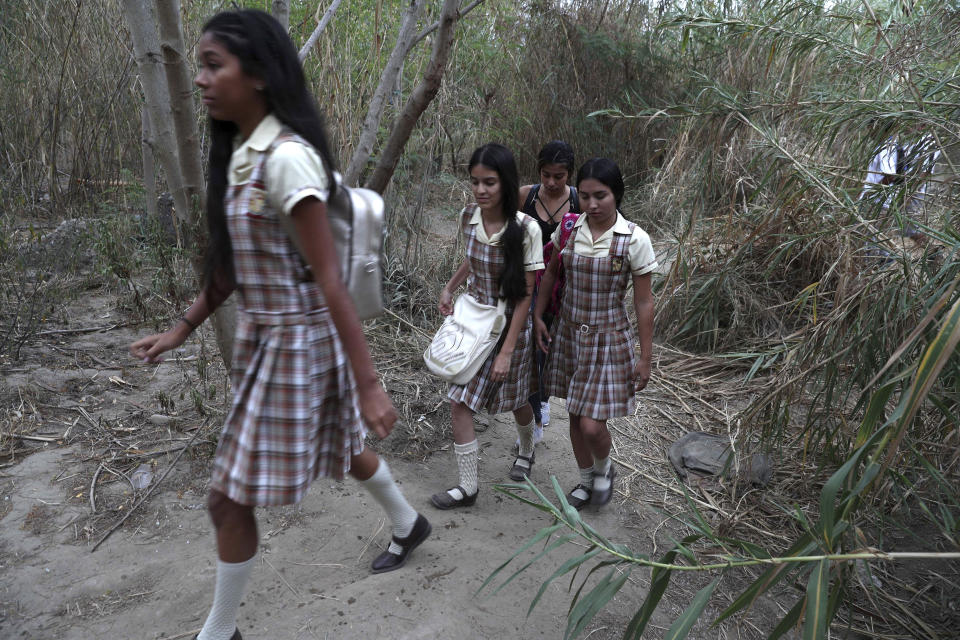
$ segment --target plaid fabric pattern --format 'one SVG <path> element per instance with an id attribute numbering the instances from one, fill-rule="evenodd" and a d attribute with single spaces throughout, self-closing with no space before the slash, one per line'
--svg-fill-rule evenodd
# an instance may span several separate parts
<path id="1" fill-rule="evenodd" d="M 615 234 L 607 256 L 593 258 L 577 255 L 574 251 L 574 242 L 568 241 L 561 253 L 567 278 L 559 324 L 548 359 L 545 387 L 549 395 L 566 398 L 567 410 L 573 414 L 601 420 L 632 414 L 634 409 L 634 372 L 636 361 L 633 338 L 624 301 L 631 274 L 628 251 L 631 234 Z M 590 233 L 588 225 L 584 225 L 579 232 Z"/>
<path id="2" fill-rule="evenodd" d="M 227 222 L 233 247 L 240 310 L 231 378 L 234 396 L 215 455 L 211 486 L 240 504 L 260 506 L 287 504 L 300 501 L 313 480 L 320 475 L 341 479 L 349 469 L 351 455 L 362 453 L 365 434 L 358 408 L 353 377 L 319 286 L 311 280 L 300 257 L 277 218 L 281 214 L 270 207 L 265 196 L 264 170 L 270 151 L 290 136 L 281 134 L 262 156 L 247 183 L 230 187 L 226 200 Z"/>
<path id="3" fill-rule="evenodd" d="M 494 382 L 490 378 L 493 363 L 500 349 L 499 345 L 481 367 L 476 376 L 465 385 L 449 384 L 448 398 L 466 405 L 475 412 L 483 411 L 492 415 L 518 409 L 528 403 L 530 375 L 532 363 L 531 316 L 528 314 L 513 351 L 508 374 L 504 382 Z M 477 239 L 474 225 L 466 224 L 473 212 L 466 211 L 461 221 L 465 236 L 466 254 L 472 267 L 467 282 L 467 292 L 483 304 L 496 304 L 499 293 L 498 277 L 503 267 L 503 255 L 502 246 L 487 245 Z M 506 313 L 508 329 L 512 320 L 514 304 L 508 303 Z M 522 225 L 537 224 L 530 218 L 524 215 Z M 506 336 L 506 329 L 501 338 L 501 345 Z"/>

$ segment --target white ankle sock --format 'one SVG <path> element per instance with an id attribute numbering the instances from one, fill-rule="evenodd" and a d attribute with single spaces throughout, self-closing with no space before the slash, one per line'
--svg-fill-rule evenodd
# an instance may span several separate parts
<path id="1" fill-rule="evenodd" d="M 518 455 L 529 457 L 533 454 L 535 444 L 534 441 L 534 428 L 535 424 L 532 419 L 528 425 L 521 425 L 517 422 L 517 429 L 519 437 L 518 446 Z"/>
<path id="2" fill-rule="evenodd" d="M 580 480 L 580 484 L 588 489 L 592 489 L 593 485 L 593 467 L 588 467 L 584 469 L 579 469 Z"/>
<path id="3" fill-rule="evenodd" d="M 238 563 L 229 563 L 218 560 L 214 598 L 214 602 L 203 627 L 198 636 L 198 640 L 230 640 L 237 627 L 236 620 L 238 611 L 245 589 L 246 584 L 254 566 L 255 555 L 248 560 Z"/>
<path id="4" fill-rule="evenodd" d="M 395 483 L 386 460 L 380 458 L 378 468 L 370 478 L 360 482 L 385 511 L 392 524 L 392 535 L 398 538 L 406 538 L 412 530 L 417 519 L 418 513 L 406 500 Z"/>
<path id="5" fill-rule="evenodd" d="M 454 449 L 458 465 L 459 477 L 459 485 L 466 491 L 468 495 L 474 495 L 478 489 L 478 441 L 476 440 L 463 444 L 454 443 Z M 456 489 L 452 489 L 447 492 L 453 498 L 459 500 L 463 498 Z"/>
<path id="6" fill-rule="evenodd" d="M 594 480 L 593 484 L 595 490 L 606 491 L 610 486 L 610 480 L 606 477 L 611 465 L 611 461 L 609 456 L 601 459 L 595 458 L 593 468 Z"/>

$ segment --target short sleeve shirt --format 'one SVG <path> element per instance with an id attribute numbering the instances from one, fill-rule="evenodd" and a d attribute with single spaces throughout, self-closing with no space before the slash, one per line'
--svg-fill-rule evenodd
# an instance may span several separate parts
<path id="1" fill-rule="evenodd" d="M 587 224 L 587 214 L 581 214 L 575 223 L 571 235 L 574 239 L 574 250 L 575 254 L 587 257 L 602 257 L 609 252 L 614 233 L 625 234 L 630 233 L 628 222 L 618 210 L 615 224 L 594 241 L 588 228 L 585 233 L 579 233 L 579 227 Z M 628 256 L 631 273 L 637 276 L 649 273 L 656 269 L 658 265 L 649 235 L 635 224 L 628 247 Z M 555 246 L 559 246 L 562 229 L 558 227 L 551 238 Z"/>
<path id="2" fill-rule="evenodd" d="M 312 147 L 295 141 L 288 141 L 278 145 L 268 159 L 265 169 L 268 202 L 274 210 L 289 215 L 294 206 L 307 197 L 314 197 L 325 202 L 329 193 L 329 185 L 326 171 L 318 154 Z M 236 140 L 228 169 L 228 182 L 232 186 L 248 181 L 260 156 L 283 130 L 283 125 L 274 115 L 268 114 L 245 141 Z"/>
<path id="3" fill-rule="evenodd" d="M 537 271 L 544 268 L 541 232 L 538 225 L 534 223 L 523 224 L 526 214 L 518 211 L 515 216 L 517 222 L 525 232 L 523 240 L 524 266 L 525 271 Z M 478 226 L 475 231 L 477 240 L 488 245 L 497 246 L 504 232 L 506 225 L 494 234 L 488 236 L 483 224 L 480 210 L 477 206 L 467 224 Z"/>

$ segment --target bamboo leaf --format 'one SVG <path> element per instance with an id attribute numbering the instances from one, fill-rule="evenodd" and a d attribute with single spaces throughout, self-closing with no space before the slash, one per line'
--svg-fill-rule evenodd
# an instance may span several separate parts
<path id="1" fill-rule="evenodd" d="M 687 635 L 709 601 L 722 576 L 718 576 L 710 584 L 698 591 L 690 605 L 684 611 L 673 623 L 664 638 L 664 640 L 683 640 Z"/>
<path id="2" fill-rule="evenodd" d="M 624 633 L 624 640 L 640 640 L 643 632 L 665 591 L 673 570 L 662 567 L 654 567 L 648 592 L 643 604 L 631 620 Z M 679 549 L 698 541 L 701 537 L 698 533 L 685 538 L 659 560 L 661 564 L 669 565 L 673 564 Z"/>
<path id="3" fill-rule="evenodd" d="M 787 565 L 778 565 L 770 568 L 741 593 L 733 603 L 727 607 L 713 623 L 714 627 L 722 621 L 737 612 L 749 608 L 756 599 L 770 588 L 775 585 L 787 575 Z M 783 556 L 788 557 L 801 556 L 809 554 L 816 546 L 810 534 L 805 532 L 798 540 Z"/>
<path id="4" fill-rule="evenodd" d="M 830 582 L 830 561 L 825 558 L 820 560 L 816 568 L 811 573 L 808 583 L 806 595 L 807 604 L 803 635 L 803 640 L 822 640 L 826 634 L 826 624 Z"/>
<path id="5" fill-rule="evenodd" d="M 621 571 L 619 576 L 615 579 L 610 579 L 618 571 L 615 566 L 598 584 L 590 593 L 583 597 L 578 605 L 578 610 L 574 611 L 572 616 L 568 618 L 568 625 L 564 640 L 569 640 L 576 637 L 594 617 L 621 588 L 628 578 L 632 568 L 628 567 Z"/>
<path id="6" fill-rule="evenodd" d="M 584 563 L 594 558 L 604 550 L 598 547 L 593 547 L 586 553 L 569 559 L 565 562 L 549 577 L 544 581 L 528 608 L 527 616 L 529 616 L 550 584 L 557 578 L 571 571 L 576 569 Z"/>
<path id="7" fill-rule="evenodd" d="M 780 621 L 768 636 L 767 640 L 777 640 L 790 630 L 796 626 L 804 609 L 806 602 L 806 597 L 800 599 Z"/>

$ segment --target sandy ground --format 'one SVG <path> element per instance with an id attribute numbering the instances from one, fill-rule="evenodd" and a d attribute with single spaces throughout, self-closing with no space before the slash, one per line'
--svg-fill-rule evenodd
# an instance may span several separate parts
<path id="1" fill-rule="evenodd" d="M 409 499 L 433 522 L 433 533 L 401 571 L 371 576 L 367 567 L 388 541 L 389 533 L 382 512 L 356 482 L 319 481 L 299 507 L 260 510 L 261 551 L 240 615 L 239 625 L 246 638 L 562 638 L 569 599 L 565 581 L 553 585 L 529 618 L 525 611 L 536 589 L 565 556 L 535 566 L 496 595 L 476 594 L 486 577 L 549 520 L 536 511 L 493 491 L 490 484 L 504 480 L 511 461 L 512 424 L 496 420 L 482 436 L 481 497 L 473 509 L 441 512 L 428 505 L 429 494 L 455 478 L 451 452 L 439 452 L 420 464 L 391 459 L 392 468 Z M 65 501 L 63 477 L 70 474 L 82 452 L 78 446 L 48 447 L 4 471 L 0 593 L 0 636 L 7 638 L 188 638 L 201 625 L 210 602 L 215 569 L 215 552 L 201 492 L 160 490 L 143 509 L 147 516 L 136 526 L 124 526 L 91 554 L 92 543 L 78 540 L 73 523 L 89 514 L 88 503 Z M 534 479 L 544 480 L 549 473 L 570 476 L 571 456 L 558 419 L 539 448 Z M 591 638 L 618 638 L 636 602 L 616 602 L 590 626 Z M 625 513 L 614 504 L 588 513 L 588 521 L 602 531 L 614 533 Z M 49 509 L 43 525 L 29 526 L 30 513 L 40 505 Z"/>

